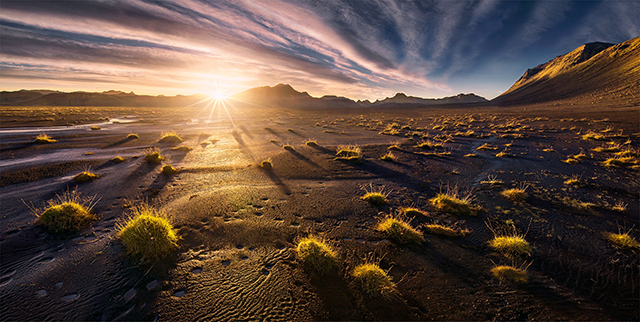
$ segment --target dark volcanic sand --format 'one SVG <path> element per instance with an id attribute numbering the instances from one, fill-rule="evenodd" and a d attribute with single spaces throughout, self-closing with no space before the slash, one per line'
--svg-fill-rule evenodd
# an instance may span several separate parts
<path id="1" fill-rule="evenodd" d="M 586 106 L 539 106 L 500 108 L 430 108 L 351 110 L 232 110 L 230 122 L 225 112 L 190 109 L 159 109 L 83 108 L 65 120 L 65 110 L 50 117 L 46 108 L 2 108 L 0 179 L 2 218 L 0 229 L 0 316 L 6 321 L 47 320 L 425 320 L 632 320 L 639 319 L 639 251 L 616 249 L 602 237 L 604 232 L 628 231 L 638 241 L 638 171 L 628 166 L 607 169 L 599 163 L 612 155 L 590 150 L 612 141 L 638 151 L 639 113 L 637 108 L 597 108 Z M 170 213 L 181 237 L 180 249 L 163 261 L 143 265 L 126 256 L 116 238 L 115 223 L 125 217 L 130 206 L 145 201 Z M 100 199 L 93 209 L 100 219 L 80 233 L 66 238 L 54 238 L 37 226 L 26 203 L 39 207 L 70 188 Z M 445 238 L 426 234 L 424 245 L 398 245 L 373 228 L 383 216 L 409 206 L 427 211 L 429 216 L 411 219 L 414 227 L 433 222 L 459 226 L 470 231 L 465 237 Z M 325 277 L 304 270 L 295 252 L 296 240 L 311 233 L 327 239 L 339 253 L 341 269 Z M 397 284 L 398 295 L 390 298 L 371 298 L 362 294 L 353 284 L 348 272 L 367 258 L 377 260 Z M 498 229 L 509 219 L 534 247 L 533 256 L 513 262 L 489 250 L 487 243 L 493 236 L 486 223 Z M 474 194 L 474 203 L 484 209 L 477 217 L 459 217 L 435 212 L 427 200 L 453 186 Z M 529 265 L 530 283 L 519 285 L 494 279 L 489 271 L 495 264 Z M 159 174 L 161 166 L 147 165 L 141 157 L 148 147 L 160 147 L 167 163 L 182 169 L 179 174 L 169 177 Z M 436 136 L 470 131 L 485 138 L 453 136 L 444 149 L 424 150 L 414 147 L 422 135 Z M 337 144 L 360 144 L 365 155 L 363 162 L 355 165 L 334 160 Z M 382 189 L 389 194 L 390 205 L 377 209 L 359 199 L 365 189 Z M 194 149 L 182 153 L 158 142 L 162 132 L 174 130 Z M 526 184 L 529 197 L 519 204 L 504 199 L 500 191 Z M 103 176 L 91 183 L 75 184 L 71 177 L 87 168 Z M 400 145 L 396 163 L 378 160 L 392 142 Z M 584 141 L 580 134 L 608 129 L 606 141 Z M 412 128 L 395 135 L 377 134 L 393 122 Z M 43 131 L 59 141 L 51 144 L 32 144 L 35 135 Z M 561 161 L 580 151 L 592 157 L 572 165 Z M 502 186 L 493 187 L 480 183 L 491 176 L 504 182 Z M 261 170 L 256 165 L 270 157 L 274 171 Z M 571 187 L 562 183 L 575 175 L 583 184 Z M 626 213 L 611 210 L 617 202 L 627 205 Z M 499 159 L 495 154 L 506 149 L 513 156 Z M 499 150 L 475 150 L 485 142 Z M 118 154 L 127 160 L 118 164 L 108 161 Z M 310 138 L 319 142 L 317 148 L 303 145 Z M 121 118 L 120 123 L 105 122 L 102 117 Z M 140 139 L 125 140 L 130 132 L 139 133 Z M 101 130 L 90 130 L 91 123 L 100 123 Z M 434 125 L 444 125 L 451 130 L 433 130 Z M 293 145 L 294 151 L 281 149 L 284 144 Z M 591 202 L 589 207 L 575 206 L 580 202 Z M 69 122 L 83 125 L 63 127 Z"/>

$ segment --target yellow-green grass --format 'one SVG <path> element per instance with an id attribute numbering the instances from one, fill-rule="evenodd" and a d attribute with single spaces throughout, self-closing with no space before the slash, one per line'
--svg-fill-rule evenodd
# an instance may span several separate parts
<path id="1" fill-rule="evenodd" d="M 615 156 L 617 157 L 607 159 L 607 160 L 601 162 L 601 164 L 605 167 L 616 167 L 625 165 L 636 164 L 638 163 L 638 159 L 633 157 L 621 157 Z"/>
<path id="2" fill-rule="evenodd" d="M 523 188 L 512 188 L 502 191 L 501 194 L 502 196 L 512 201 L 519 202 L 524 200 L 527 196 L 527 194 Z"/>
<path id="3" fill-rule="evenodd" d="M 425 230 L 431 234 L 444 237 L 457 237 L 461 235 L 461 233 L 457 230 L 450 227 L 445 226 L 437 224 L 429 224 L 424 226 Z"/>
<path id="4" fill-rule="evenodd" d="M 591 150 L 598 152 L 612 153 L 616 153 L 621 151 L 620 146 L 613 144 L 611 144 L 607 146 L 597 147 Z"/>
<path id="5" fill-rule="evenodd" d="M 488 143 L 486 143 L 476 148 L 476 150 L 497 150 L 498 148 L 493 146 Z"/>
<path id="6" fill-rule="evenodd" d="M 459 196 L 455 193 L 439 193 L 433 198 L 429 200 L 432 205 L 437 210 L 441 212 L 448 213 L 454 215 L 458 215 L 477 216 L 477 208 L 471 204 L 470 197 L 463 198 Z"/>
<path id="7" fill-rule="evenodd" d="M 396 157 L 392 152 L 388 152 L 387 154 L 380 156 L 380 160 L 385 161 L 394 162 L 396 161 Z"/>
<path id="8" fill-rule="evenodd" d="M 36 143 L 42 143 L 40 144 L 49 143 L 53 143 L 58 141 L 54 139 L 43 133 L 37 136 L 34 141 Z"/>
<path id="9" fill-rule="evenodd" d="M 126 252 L 134 256 L 140 257 L 144 260 L 151 260 L 164 257 L 177 247 L 178 237 L 166 213 L 158 210 L 147 205 L 142 205 L 133 208 L 129 217 L 124 222 L 117 225 L 117 236 L 124 245 Z"/>
<path id="10" fill-rule="evenodd" d="M 167 164 L 163 166 L 161 172 L 164 175 L 168 175 L 166 176 L 172 175 L 178 173 L 178 170 L 171 165 L 169 164 Z"/>
<path id="11" fill-rule="evenodd" d="M 423 141 L 418 143 L 416 146 L 418 148 L 425 149 L 429 149 L 442 148 L 445 146 L 441 143 L 440 143 L 432 141 L 426 140 L 428 141 Z"/>
<path id="12" fill-rule="evenodd" d="M 310 140 L 305 143 L 308 146 L 318 146 L 317 142 L 312 140 Z"/>
<path id="13" fill-rule="evenodd" d="M 148 150 L 145 155 L 145 161 L 149 163 L 158 164 L 160 164 L 165 158 L 161 156 L 160 151 L 156 149 L 152 149 L 154 150 Z"/>
<path id="14" fill-rule="evenodd" d="M 612 243 L 615 247 L 623 249 L 640 249 L 640 243 L 627 233 L 604 233 L 604 237 Z"/>
<path id="15" fill-rule="evenodd" d="M 91 126 L 91 128 L 89 129 L 94 130 L 100 130 L 102 129 L 98 126 Z"/>
<path id="16" fill-rule="evenodd" d="M 284 144 L 283 149 L 291 151 L 294 151 L 295 150 L 293 146 L 289 145 L 285 145 Z"/>
<path id="17" fill-rule="evenodd" d="M 92 181 L 101 177 L 101 176 L 88 171 L 85 171 L 78 174 L 74 177 L 74 181 L 78 183 L 83 183 Z"/>
<path id="18" fill-rule="evenodd" d="M 605 136 L 601 134 L 599 134 L 591 131 L 587 133 L 583 135 L 582 134 L 582 139 L 585 140 L 604 140 L 605 138 Z"/>
<path id="19" fill-rule="evenodd" d="M 371 205 L 376 206 L 383 206 L 387 204 L 388 204 L 388 199 L 387 201 L 386 195 L 380 192 L 369 192 L 360 198 L 361 199 L 370 203 Z"/>
<path id="20" fill-rule="evenodd" d="M 384 219 L 380 222 L 376 228 L 376 230 L 382 232 L 388 236 L 388 238 L 402 244 L 413 243 L 420 243 L 424 242 L 424 238 L 422 233 L 413 228 L 409 223 L 399 218 L 394 218 L 389 216 Z"/>
<path id="21" fill-rule="evenodd" d="M 315 271 L 322 273 L 327 273 L 337 266 L 337 258 L 336 254 L 330 246 L 322 240 L 312 236 L 310 236 L 299 240 L 296 250 L 299 256 L 307 267 Z"/>
<path id="22" fill-rule="evenodd" d="M 494 250 L 503 254 L 507 256 L 515 256 L 528 255 L 531 251 L 531 247 L 529 243 L 522 237 L 517 235 L 511 236 L 497 236 L 489 241 L 489 246 Z"/>
<path id="23" fill-rule="evenodd" d="M 115 163 L 120 163 L 125 161 L 125 159 L 124 158 L 120 156 L 117 156 L 111 159 L 111 161 Z"/>
<path id="24" fill-rule="evenodd" d="M 56 197 L 58 199 L 50 200 L 46 209 L 42 213 L 36 212 L 38 218 L 37 223 L 41 225 L 48 231 L 53 234 L 62 235 L 74 233 L 79 231 L 97 218 L 91 211 L 92 206 L 91 203 L 92 199 L 86 200 L 82 200 L 78 194 L 74 192 L 68 192 Z"/>
<path id="25" fill-rule="evenodd" d="M 335 159 L 340 160 L 348 161 L 354 163 L 360 163 L 363 155 L 360 147 L 356 145 L 340 145 L 338 147 Z"/>
<path id="26" fill-rule="evenodd" d="M 388 147 L 388 150 L 391 150 L 402 151 L 402 149 L 399 145 L 395 144 L 396 145 L 392 145 Z"/>
<path id="27" fill-rule="evenodd" d="M 371 296 L 389 295 L 395 292 L 395 285 L 387 273 L 377 265 L 372 263 L 369 263 L 356 266 L 351 275 L 353 276 L 355 284 L 367 294 Z"/>
<path id="28" fill-rule="evenodd" d="M 415 208 L 406 207 L 408 208 L 401 208 L 402 213 L 406 216 L 411 217 L 427 216 L 429 215 L 425 212 Z"/>
<path id="29" fill-rule="evenodd" d="M 183 152 L 188 152 L 192 150 L 192 148 L 188 146 L 184 145 L 180 145 L 182 146 L 175 147 L 171 149 L 171 150 Z"/>
<path id="30" fill-rule="evenodd" d="M 503 265 L 501 266 L 497 266 L 491 269 L 491 274 L 496 278 L 502 281 L 509 281 L 517 283 L 526 283 L 528 280 L 528 275 L 526 270 L 513 267 L 511 266 Z"/>
<path id="31" fill-rule="evenodd" d="M 126 139 L 129 140 L 137 139 L 139 138 L 138 134 L 134 133 L 131 133 L 127 135 Z"/>
<path id="32" fill-rule="evenodd" d="M 620 157 L 639 157 L 639 153 L 638 152 L 633 150 L 625 149 L 626 150 L 622 150 L 614 154 Z"/>
<path id="33" fill-rule="evenodd" d="M 175 144 L 183 142 L 183 140 L 177 133 L 172 131 L 173 132 L 162 133 L 162 137 L 159 141 L 160 143 Z"/>
<path id="34" fill-rule="evenodd" d="M 265 160 L 260 163 L 259 167 L 266 170 L 271 170 L 272 168 L 272 164 L 271 160 Z"/>

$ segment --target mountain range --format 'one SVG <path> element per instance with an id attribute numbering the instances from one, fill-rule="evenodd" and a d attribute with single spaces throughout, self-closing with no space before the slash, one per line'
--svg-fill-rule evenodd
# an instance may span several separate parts
<path id="1" fill-rule="evenodd" d="M 403 93 L 372 102 L 368 100 L 355 101 L 345 97 L 328 95 L 317 98 L 310 95 L 306 92 L 300 92 L 287 84 L 257 87 L 235 94 L 229 98 L 235 103 L 258 106 L 277 107 L 303 107 L 316 108 L 337 107 L 341 108 L 376 107 L 429 106 L 451 104 L 475 104 L 520 105 L 567 101 L 578 101 L 595 103 L 604 101 L 636 106 L 640 104 L 640 36 L 618 44 L 611 44 L 599 42 L 585 44 L 566 54 L 528 70 L 505 92 L 491 101 L 474 94 L 464 94 L 436 99 L 408 96 Z M 205 105 L 208 96 L 202 94 L 169 96 L 158 96 L 138 95 L 132 92 L 108 91 L 99 93 L 93 92 L 63 92 L 47 90 L 22 90 L 12 92 L 6 91 L 0 92 L 0 106 L 86 106 L 173 107 L 199 105 Z"/>

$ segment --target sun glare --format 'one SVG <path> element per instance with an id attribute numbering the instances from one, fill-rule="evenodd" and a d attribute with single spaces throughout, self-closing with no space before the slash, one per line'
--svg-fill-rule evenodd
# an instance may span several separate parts
<path id="1" fill-rule="evenodd" d="M 212 97 L 217 100 L 225 100 L 227 96 L 222 92 L 216 92 L 214 93 L 213 93 Z"/>

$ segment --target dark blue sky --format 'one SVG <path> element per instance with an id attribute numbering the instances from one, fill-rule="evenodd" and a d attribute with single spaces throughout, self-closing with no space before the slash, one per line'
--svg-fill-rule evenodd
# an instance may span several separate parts
<path id="1" fill-rule="evenodd" d="M 566 53 L 585 43 L 597 41 L 618 43 L 640 35 L 640 1 L 469 1 L 447 0 L 422 1 L 382 0 L 267 1 L 187 0 L 157 1 L 4 1 L 0 2 L 0 77 L 3 90 L 39 88 L 98 91 L 113 89 L 149 94 L 179 94 L 224 90 L 230 94 L 250 87 L 288 83 L 315 96 L 334 94 L 360 99 L 378 99 L 402 91 L 415 96 L 438 97 L 473 92 L 491 99 L 506 90 L 528 69 Z"/>

